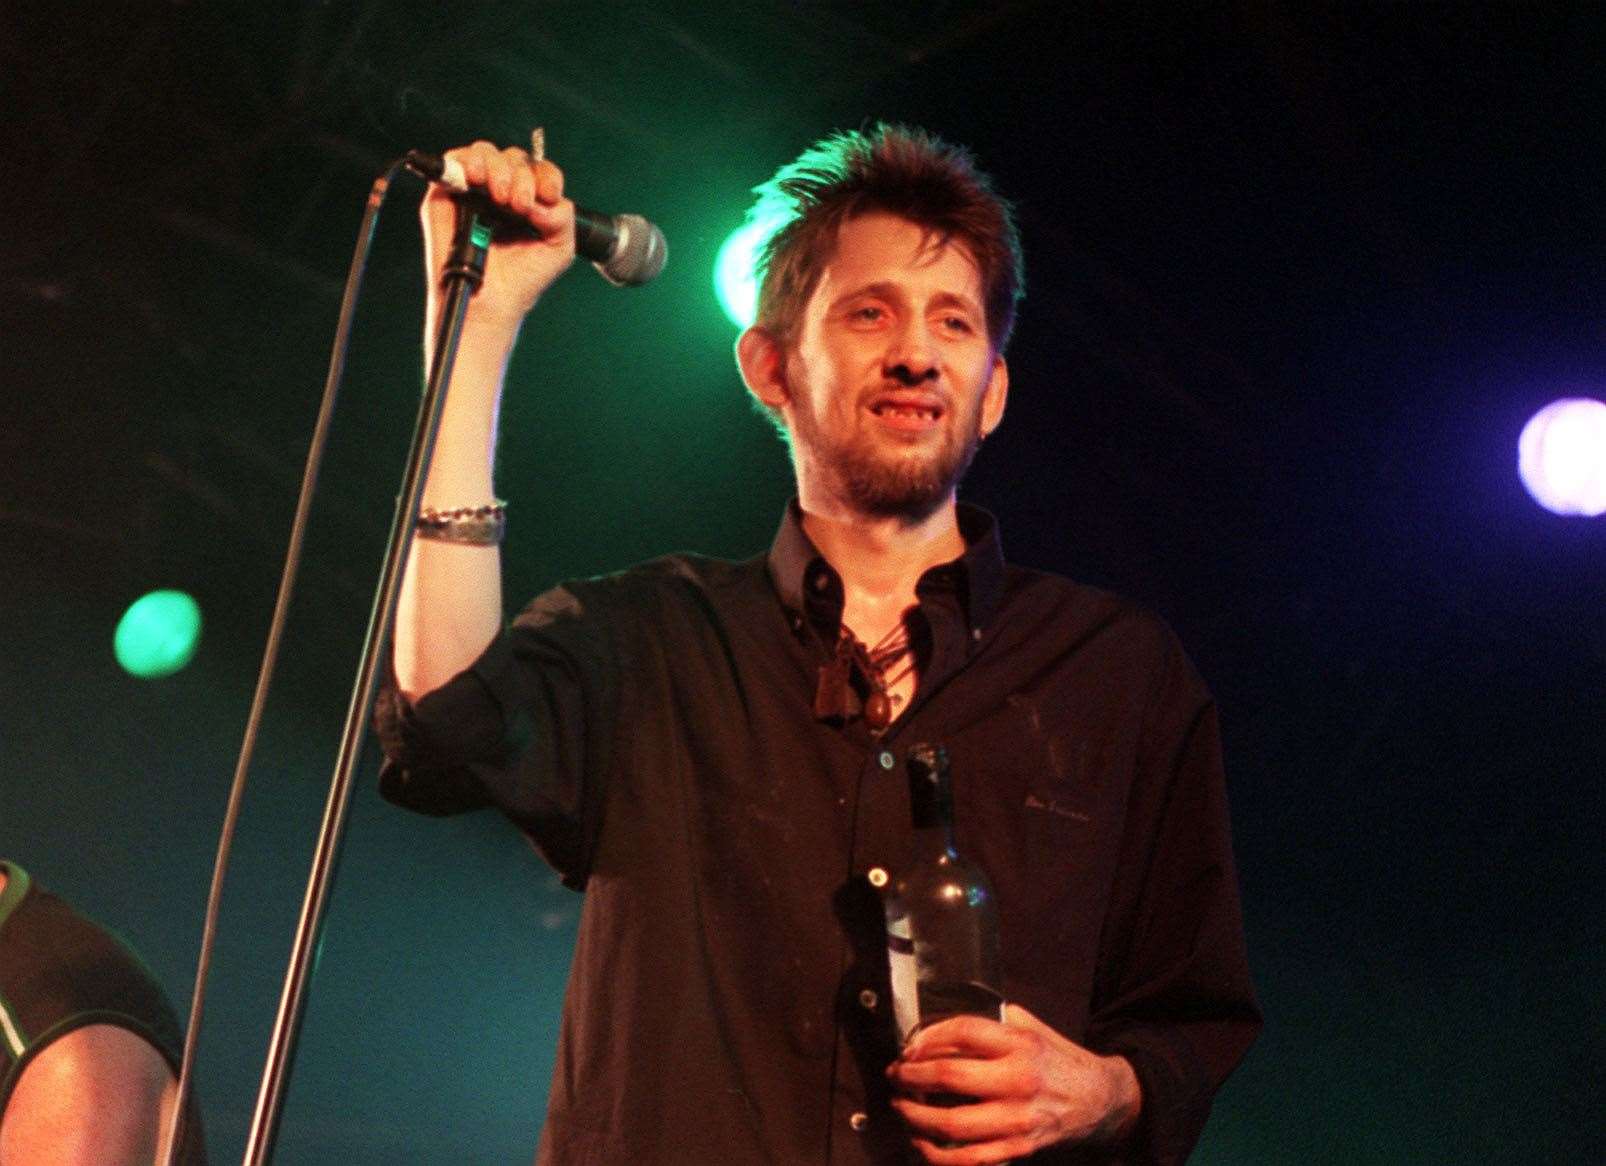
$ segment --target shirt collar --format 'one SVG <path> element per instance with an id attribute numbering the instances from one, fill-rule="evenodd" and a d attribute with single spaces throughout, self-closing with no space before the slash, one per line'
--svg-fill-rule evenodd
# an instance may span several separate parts
<path id="1" fill-rule="evenodd" d="M 772 583 L 790 616 L 794 632 L 803 635 L 808 621 L 829 624 L 828 634 L 833 636 L 840 619 L 843 596 L 840 576 L 804 532 L 800 504 L 795 497 L 787 506 L 766 561 Z M 996 519 L 981 507 L 959 502 L 956 516 L 967 551 L 951 562 L 928 569 L 917 583 L 917 595 L 923 599 L 946 589 L 954 590 L 972 633 L 989 627 L 1003 593 L 1004 563 Z"/>

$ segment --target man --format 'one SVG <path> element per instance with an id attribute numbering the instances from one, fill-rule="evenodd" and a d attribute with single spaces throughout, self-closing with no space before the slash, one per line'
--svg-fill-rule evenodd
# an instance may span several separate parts
<path id="1" fill-rule="evenodd" d="M 146 1166 L 165 1160 L 166 1136 L 176 1095 L 183 1034 L 163 993 L 131 950 L 109 933 L 33 883 L 23 868 L 0 860 L 0 1166 Z M 199 1117 L 188 1110 L 187 1131 L 176 1161 L 186 1164 L 205 1164 Z"/>
<path id="2" fill-rule="evenodd" d="M 397 688 L 381 703 L 386 796 L 429 813 L 495 805 L 530 834 L 569 884 L 587 891 L 539 1160 L 552 1163 L 835 1162 L 1182 1162 L 1202 1128 L 1212 1095 L 1259 1028 L 1245 963 L 1212 702 L 1167 631 L 1153 618 L 1110 596 L 1003 563 L 992 518 L 956 503 L 955 487 L 977 446 L 1001 421 L 1010 384 L 1003 354 L 1020 289 L 1019 249 L 1009 211 L 964 153 L 915 130 L 884 126 L 823 141 L 761 189 L 762 214 L 788 214 L 764 254 L 758 321 L 736 345 L 743 381 L 789 440 L 798 494 L 768 555 L 735 564 L 682 555 L 550 590 L 503 630 L 491 467 L 501 375 L 523 317 L 572 260 L 572 212 L 555 165 L 482 142 L 455 153 L 471 181 L 544 235 L 497 246 L 470 314 L 405 581 L 395 641 Z M 1006 1018 L 941 1021 L 899 1050 L 892 1030 L 879 885 L 909 857 L 911 833 L 902 751 L 920 740 L 945 744 L 954 760 L 958 846 L 989 873 L 1000 901 Z M 423 210 L 432 274 L 451 234 L 452 204 L 432 193 Z M 922 1103 L 933 1092 L 975 1099 L 952 1109 Z"/>

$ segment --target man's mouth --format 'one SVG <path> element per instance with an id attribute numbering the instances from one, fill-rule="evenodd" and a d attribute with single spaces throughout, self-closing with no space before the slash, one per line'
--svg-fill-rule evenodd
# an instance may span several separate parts
<path id="1" fill-rule="evenodd" d="M 934 421 L 940 418 L 942 411 L 939 406 L 904 405 L 889 403 L 880 403 L 872 406 L 872 411 L 878 416 Z"/>
<path id="2" fill-rule="evenodd" d="M 939 397 L 927 392 L 882 392 L 869 402 L 870 411 L 879 418 L 896 426 L 920 428 L 936 423 L 944 414 L 944 406 Z"/>

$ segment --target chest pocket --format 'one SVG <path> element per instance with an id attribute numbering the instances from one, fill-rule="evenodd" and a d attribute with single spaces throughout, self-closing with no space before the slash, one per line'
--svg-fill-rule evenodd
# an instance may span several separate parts
<path id="1" fill-rule="evenodd" d="M 1023 978 L 1035 978 L 1051 967 L 1064 983 L 1090 976 L 1109 891 L 1111 858 L 1118 843 L 1119 807 L 1111 805 L 1107 765 L 1111 759 L 1099 756 L 1096 741 L 1079 737 L 1068 727 L 1047 725 L 1027 698 L 1016 696 L 998 713 L 995 723 L 974 738 L 962 737 L 953 748 L 957 847 L 985 867 L 998 897 L 1005 966 Z"/>

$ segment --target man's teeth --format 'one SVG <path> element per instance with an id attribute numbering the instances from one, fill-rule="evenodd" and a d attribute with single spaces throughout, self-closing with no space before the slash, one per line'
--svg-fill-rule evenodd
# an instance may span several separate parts
<path id="1" fill-rule="evenodd" d="M 939 415 L 939 410 L 933 407 L 913 406 L 890 404 L 882 404 L 875 406 L 874 411 L 878 416 L 890 415 L 904 417 L 917 417 L 935 420 Z"/>

